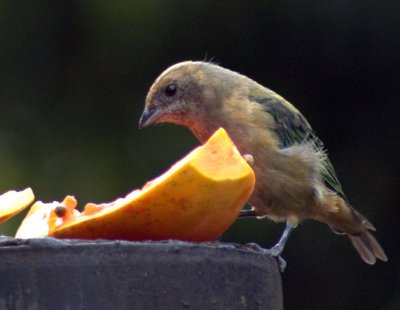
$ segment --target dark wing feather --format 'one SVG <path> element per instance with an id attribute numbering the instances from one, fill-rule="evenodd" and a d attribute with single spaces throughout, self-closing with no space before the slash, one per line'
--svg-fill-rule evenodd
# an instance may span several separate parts
<path id="1" fill-rule="evenodd" d="M 281 97 L 274 97 L 271 93 L 268 97 L 256 98 L 251 98 L 251 100 L 262 104 L 266 111 L 274 117 L 275 121 L 275 126 L 273 129 L 279 139 L 281 149 L 282 148 L 286 148 L 296 144 L 309 143 L 314 147 L 316 151 L 322 151 L 324 147 L 322 141 L 318 138 L 305 118 L 301 113 L 288 103 L 284 101 Z M 327 187 L 334 191 L 344 198 L 345 198 L 341 185 L 337 177 L 334 169 L 328 157 L 325 156 L 322 173 L 323 179 Z"/>

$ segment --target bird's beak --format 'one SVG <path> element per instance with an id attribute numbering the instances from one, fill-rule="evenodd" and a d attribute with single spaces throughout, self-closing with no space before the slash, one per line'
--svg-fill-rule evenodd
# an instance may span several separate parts
<path id="1" fill-rule="evenodd" d="M 162 113 L 162 109 L 158 108 L 151 108 L 145 107 L 145 108 L 141 116 L 139 123 L 139 128 L 141 129 L 148 126 L 153 124 L 157 122 L 160 117 Z"/>

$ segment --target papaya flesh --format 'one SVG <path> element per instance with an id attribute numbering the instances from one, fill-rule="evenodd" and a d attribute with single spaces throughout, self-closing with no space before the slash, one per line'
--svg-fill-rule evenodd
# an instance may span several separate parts
<path id="1" fill-rule="evenodd" d="M 0 222 L 1 224 L 22 211 L 32 203 L 34 199 L 34 195 L 31 187 L 21 191 L 16 191 L 12 190 L 0 195 Z"/>
<path id="2" fill-rule="evenodd" d="M 56 201 L 49 203 L 45 203 L 38 201 L 33 204 L 17 231 L 15 237 L 22 239 L 45 237 L 48 236 L 49 228 L 62 223 L 64 219 L 79 215 L 81 213 L 77 210 L 75 210 L 77 203 L 76 199 L 72 196 L 67 196 L 62 203 Z M 66 210 L 64 217 L 59 217 L 57 214 L 57 210 L 61 207 Z"/>
<path id="3" fill-rule="evenodd" d="M 196 148 L 185 157 L 175 164 L 165 173 L 147 184 L 140 190 L 134 190 L 125 197 L 106 204 L 87 204 L 81 213 L 75 210 L 76 204 L 66 203 L 46 205 L 42 210 L 46 210 L 47 225 L 48 235 L 59 238 L 102 239 L 148 240 L 176 239 L 190 241 L 204 241 L 215 240 L 233 223 L 254 189 L 255 179 L 254 172 L 238 151 L 224 129 L 220 128 L 210 138 L 205 144 Z M 21 231 L 29 231 L 22 226 Z M 26 238 L 30 233 L 22 235 Z"/>

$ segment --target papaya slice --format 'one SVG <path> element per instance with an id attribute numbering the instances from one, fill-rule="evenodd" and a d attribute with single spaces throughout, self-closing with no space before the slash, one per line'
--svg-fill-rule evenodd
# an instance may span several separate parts
<path id="1" fill-rule="evenodd" d="M 35 202 L 17 230 L 15 237 L 22 239 L 45 237 L 48 236 L 50 227 L 53 227 L 61 224 L 64 220 L 73 216 L 77 216 L 81 213 L 77 210 L 75 210 L 77 203 L 76 199 L 72 196 L 67 196 L 61 203 L 57 201 L 50 203 L 44 203 L 40 201 Z M 63 212 L 63 214 L 59 213 Z M 65 211 L 58 211 L 63 210 Z"/>
<path id="2" fill-rule="evenodd" d="M 149 240 L 176 239 L 190 241 L 204 241 L 215 240 L 233 223 L 254 189 L 255 179 L 254 172 L 240 154 L 224 129 L 220 128 L 210 138 L 205 144 L 196 148 L 185 157 L 175 164 L 165 173 L 147 184 L 140 190 L 134 190 L 125 197 L 106 204 L 96 204 L 90 203 L 85 206 L 83 212 L 79 213 L 75 210 L 76 204 L 68 207 L 64 201 L 65 209 L 58 219 L 54 220 L 56 204 L 48 205 L 50 212 L 46 211 L 48 235 L 59 238 L 104 239 Z"/>
<path id="3" fill-rule="evenodd" d="M 21 191 L 16 191 L 12 190 L 0 195 L 0 222 L 1 224 L 22 211 L 32 203 L 34 199 L 34 195 L 31 187 Z"/>

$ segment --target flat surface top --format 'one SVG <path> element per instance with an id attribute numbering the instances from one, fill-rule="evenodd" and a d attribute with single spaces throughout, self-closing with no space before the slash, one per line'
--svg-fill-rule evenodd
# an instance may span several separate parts
<path id="1" fill-rule="evenodd" d="M 171 240 L 152 242 L 134 242 L 118 240 L 72 240 L 48 238 L 39 238 L 23 240 L 0 236 L 0 278 L 5 285 L 0 287 L 0 309 L 119 309 L 282 309 L 282 285 L 277 260 L 256 247 L 216 242 L 194 243 Z"/>

